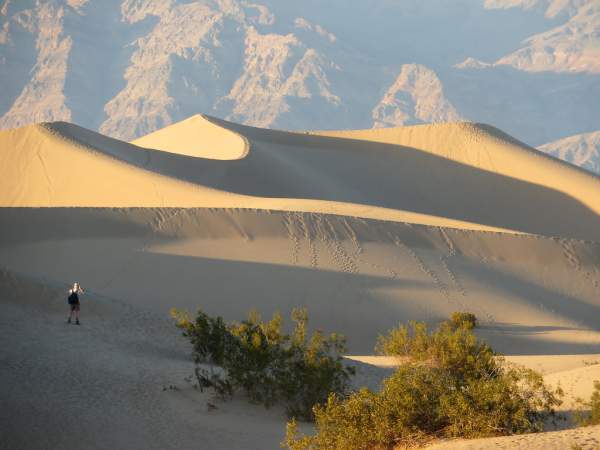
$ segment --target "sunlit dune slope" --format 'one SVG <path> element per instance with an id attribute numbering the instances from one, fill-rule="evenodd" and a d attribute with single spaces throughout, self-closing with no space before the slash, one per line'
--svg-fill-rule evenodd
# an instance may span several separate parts
<path id="1" fill-rule="evenodd" d="M 208 189 L 183 182 L 175 178 L 163 176 L 156 172 L 144 169 L 148 161 L 148 152 L 140 152 L 133 146 L 67 123 L 55 123 L 29 126 L 18 129 L 0 132 L 0 166 L 4 175 L 0 180 L 0 205 L 5 206 L 32 206 L 43 207 L 66 206 L 120 206 L 129 205 L 150 206 L 180 204 L 182 200 L 198 196 L 206 196 Z M 209 192 L 214 196 L 219 194 Z"/>
<path id="2" fill-rule="evenodd" d="M 131 142 L 135 145 L 189 156 L 220 160 L 231 160 L 244 158 L 247 154 L 249 149 L 249 143 L 244 136 L 217 125 L 201 115 L 197 115 L 147 135 Z"/>
<path id="3" fill-rule="evenodd" d="M 121 207 L 144 206 L 252 208 L 324 213 L 480 230 L 521 232 L 596 240 L 600 239 L 600 179 L 547 157 L 491 127 L 465 123 L 420 126 L 383 130 L 293 133 L 248 127 L 202 116 L 195 116 L 135 141 L 140 146 L 114 140 L 71 124 L 57 123 L 32 126 L 0 133 L 0 164 L 6 175 L 0 183 L 0 206 L 74 206 Z"/>

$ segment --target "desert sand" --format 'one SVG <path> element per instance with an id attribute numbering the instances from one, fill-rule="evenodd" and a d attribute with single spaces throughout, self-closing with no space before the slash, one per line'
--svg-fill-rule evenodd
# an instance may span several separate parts
<path id="1" fill-rule="evenodd" d="M 346 334 L 350 355 L 372 355 L 377 336 L 400 322 L 423 319 L 433 324 L 459 309 L 474 312 L 482 323 L 477 333 L 510 359 L 541 371 L 549 383 L 560 383 L 568 395 L 563 409 L 569 413 L 575 396 L 590 396 L 595 378 L 600 380 L 600 178 L 544 155 L 490 126 L 467 123 L 426 125 L 380 130 L 295 133 L 246 127 L 205 116 L 196 116 L 127 144 L 68 123 L 47 123 L 0 132 L 0 268 L 0 335 L 2 339 L 0 378 L 2 441 L 5 448 L 278 448 L 286 420 L 281 410 L 249 405 L 241 398 L 209 408 L 210 394 L 196 392 L 183 379 L 193 371 L 188 346 L 168 317 L 169 308 L 198 309 L 238 320 L 254 307 L 266 315 L 306 305 L 313 327 Z M 501 439 L 500 448 L 567 448 L 574 441 L 588 448 L 600 441 L 600 427 Z M 393 364 L 371 356 L 348 359 L 359 368 L 354 384 L 376 387 Z M 88 290 L 82 300 L 82 327 L 66 326 L 66 288 L 77 280 Z M 444 448 L 490 448 L 496 441 L 439 443 Z M 74 428 L 66 418 L 74 416 L 79 424 Z"/>

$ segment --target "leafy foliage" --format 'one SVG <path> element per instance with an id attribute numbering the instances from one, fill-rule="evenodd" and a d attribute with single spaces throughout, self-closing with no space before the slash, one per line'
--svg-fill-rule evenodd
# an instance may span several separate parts
<path id="1" fill-rule="evenodd" d="M 494 351 L 485 343 L 479 340 L 473 333 L 468 324 L 464 323 L 460 327 L 451 321 L 443 321 L 436 330 L 430 333 L 425 323 L 411 321 L 408 326 L 402 325 L 390 331 L 387 336 L 380 336 L 375 350 L 380 354 L 398 357 L 404 361 L 422 362 L 450 372 L 458 378 L 486 376 L 493 377 L 500 366 L 496 363 Z"/>
<path id="2" fill-rule="evenodd" d="M 561 391 L 551 391 L 544 385 L 542 376 L 531 370 L 506 365 L 488 345 L 478 340 L 472 331 L 471 321 L 459 326 L 453 321 L 445 321 L 433 332 L 428 331 L 426 324 L 413 322 L 390 331 L 387 336 L 380 337 L 377 348 L 381 353 L 399 357 L 402 363 L 391 377 L 385 380 L 379 393 L 364 388 L 345 397 L 331 393 L 326 404 L 314 407 L 317 435 L 301 436 L 294 421 L 288 423 L 286 438 L 282 445 L 292 450 L 325 449 L 391 449 L 399 445 L 409 446 L 422 444 L 436 437 L 479 437 L 539 431 L 548 417 L 554 416 L 554 407 L 560 404 Z"/>
<path id="3" fill-rule="evenodd" d="M 476 317 L 473 313 L 465 312 L 454 312 L 451 316 L 449 321 L 451 325 L 455 328 L 460 328 L 473 329 L 477 327 L 477 321 Z"/>
<path id="4" fill-rule="evenodd" d="M 280 401 L 284 403 L 288 415 L 309 420 L 313 418 L 313 406 L 326 401 L 330 392 L 344 394 L 355 369 L 342 365 L 342 355 L 345 350 L 345 338 L 337 334 L 324 335 L 320 330 L 307 337 L 307 311 L 295 309 L 292 313 L 294 327 L 290 336 L 282 332 L 282 316 L 276 313 L 270 321 L 263 321 L 257 312 L 251 312 L 247 320 L 226 324 L 221 317 L 211 317 L 199 310 L 194 320 L 188 314 L 173 309 L 171 313 L 176 320 L 176 325 L 183 330 L 183 335 L 189 339 L 193 347 L 192 355 L 196 364 L 195 374 L 200 388 L 212 388 L 222 397 L 230 396 L 237 390 L 244 390 L 250 400 L 268 406 Z"/>
<path id="5" fill-rule="evenodd" d="M 576 399 L 580 409 L 575 413 L 575 420 L 579 425 L 583 426 L 596 425 L 600 424 L 600 381 L 595 380 L 594 383 L 594 390 L 588 403 L 581 399 Z"/>

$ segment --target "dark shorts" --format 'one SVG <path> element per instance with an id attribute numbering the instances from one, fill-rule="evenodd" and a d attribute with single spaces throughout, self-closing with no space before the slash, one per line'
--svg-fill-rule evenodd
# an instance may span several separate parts
<path id="1" fill-rule="evenodd" d="M 80 309 L 80 304 L 78 303 L 74 304 L 70 304 L 69 307 L 70 305 L 70 310 L 73 311 L 79 311 Z"/>

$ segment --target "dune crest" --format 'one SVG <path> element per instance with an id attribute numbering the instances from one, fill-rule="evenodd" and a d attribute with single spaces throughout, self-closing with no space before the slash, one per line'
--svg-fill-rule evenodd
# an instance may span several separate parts
<path id="1" fill-rule="evenodd" d="M 140 147 L 174 153 L 182 155 L 219 160 L 232 160 L 244 158 L 248 153 L 250 145 L 247 139 L 241 135 L 214 123 L 206 116 L 198 114 L 179 122 L 132 141 L 131 143 Z"/>
<path id="2" fill-rule="evenodd" d="M 600 200 L 596 194 L 600 178 L 583 170 L 576 170 L 558 159 L 553 158 L 515 139 L 511 136 L 492 126 L 485 124 L 466 122 L 456 123 L 442 123 L 393 128 L 360 130 L 311 132 L 310 134 L 347 139 L 354 139 L 398 145 L 414 148 L 464 164 L 498 174 L 559 190 L 581 201 L 596 212 L 600 214 Z"/>

